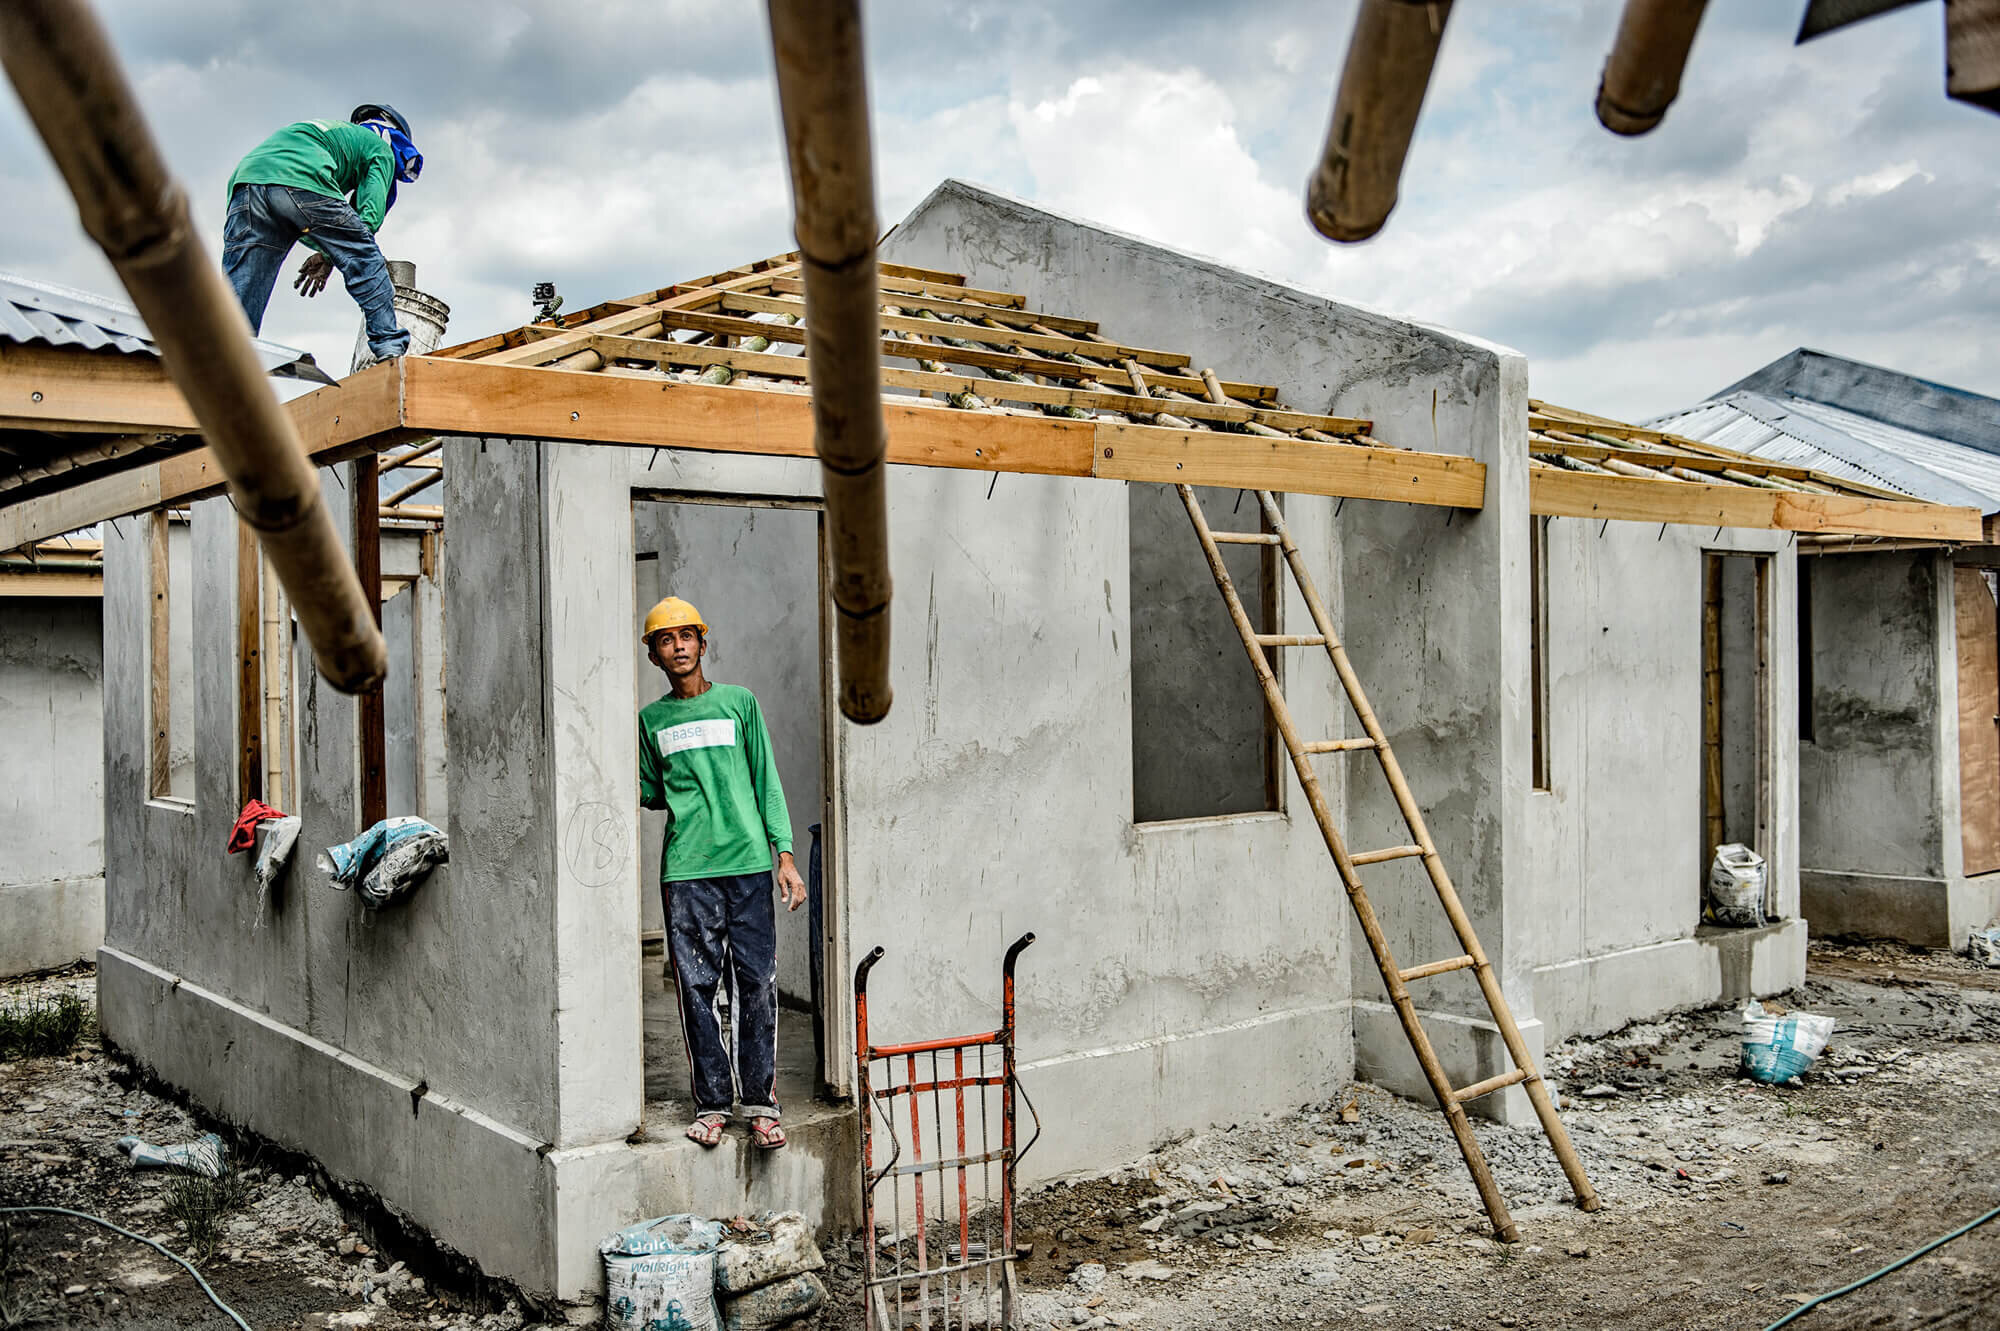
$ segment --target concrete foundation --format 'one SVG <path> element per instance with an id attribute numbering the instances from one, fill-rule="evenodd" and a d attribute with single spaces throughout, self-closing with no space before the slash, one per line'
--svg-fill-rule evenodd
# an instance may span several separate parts
<path id="1" fill-rule="evenodd" d="M 0 768 L 11 774 L 0 797 L 0 919 L 0 977 L 67 965 L 91 956 L 104 935 L 104 816 L 102 752 L 102 667 L 101 602 L 96 598 L 0 598 Z"/>

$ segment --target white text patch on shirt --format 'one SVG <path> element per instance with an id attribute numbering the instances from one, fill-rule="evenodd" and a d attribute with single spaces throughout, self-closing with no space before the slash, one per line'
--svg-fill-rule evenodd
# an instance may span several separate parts
<path id="1" fill-rule="evenodd" d="M 660 755 L 664 757 L 675 752 L 707 747 L 735 747 L 737 740 L 737 722 L 732 719 L 708 719 L 684 723 L 657 731 L 655 737 Z"/>

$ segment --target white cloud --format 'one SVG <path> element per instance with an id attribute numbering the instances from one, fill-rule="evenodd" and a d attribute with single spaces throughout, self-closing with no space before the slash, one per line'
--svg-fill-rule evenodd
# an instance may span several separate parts
<path id="1" fill-rule="evenodd" d="M 1243 266 L 1276 273 L 1296 268 L 1304 245 L 1301 206 L 1295 193 L 1272 185 L 1237 133 L 1235 109 L 1226 91 L 1192 68 L 1173 71 L 1127 66 L 1074 80 L 1062 95 L 1033 103 L 1011 102 L 1007 113 L 1033 179 L 1036 199 L 1111 226 Z"/>

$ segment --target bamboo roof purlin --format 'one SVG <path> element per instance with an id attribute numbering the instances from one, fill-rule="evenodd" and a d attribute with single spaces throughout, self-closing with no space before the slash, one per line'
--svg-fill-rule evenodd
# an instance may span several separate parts
<path id="1" fill-rule="evenodd" d="M 1977 510 L 1924 503 L 1901 493 L 1792 465 L 1774 463 L 1705 443 L 1531 400 L 1529 422 L 1530 483 L 1534 512 L 1556 515 L 1635 519 L 1633 483 L 1646 487 L 1657 504 L 1649 520 L 1722 526 L 1766 526 L 1808 533 L 1825 532 L 1976 544 L 1985 538 Z M 1579 477 L 1595 478 L 1587 486 L 1575 482 Z"/>

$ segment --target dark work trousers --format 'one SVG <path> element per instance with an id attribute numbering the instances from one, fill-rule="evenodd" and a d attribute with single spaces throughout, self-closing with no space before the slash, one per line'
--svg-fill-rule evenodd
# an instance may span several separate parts
<path id="1" fill-rule="evenodd" d="M 772 874 L 768 872 L 663 883 L 668 946 L 671 950 L 697 1113 L 727 1113 L 737 1101 L 746 1117 L 777 1117 L 775 1032 L 777 1017 L 775 918 Z M 717 993 L 727 974 L 736 1047 L 734 1086 L 729 1048 L 716 1013 Z"/>
<path id="2" fill-rule="evenodd" d="M 411 335 L 400 327 L 394 304 L 394 285 L 376 241 L 354 209 L 345 201 L 282 185 L 242 184 L 233 190 L 225 220 L 223 257 L 225 272 L 243 307 L 253 333 L 258 333 L 281 266 L 295 243 L 308 233 L 341 274 L 347 290 L 363 312 L 371 351 L 382 359 L 407 354 Z"/>

